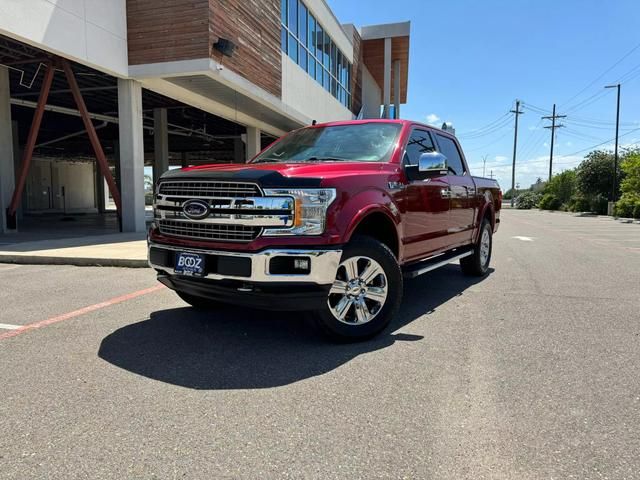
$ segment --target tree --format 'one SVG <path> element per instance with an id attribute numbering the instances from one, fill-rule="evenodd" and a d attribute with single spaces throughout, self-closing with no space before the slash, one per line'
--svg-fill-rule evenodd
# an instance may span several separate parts
<path id="1" fill-rule="evenodd" d="M 605 199 L 612 200 L 613 173 L 614 163 L 614 155 L 610 152 L 597 150 L 589 153 L 577 169 L 576 180 L 577 189 L 587 198 L 592 198 L 599 195 Z M 619 164 L 618 169 L 618 185 L 620 185 L 620 179 L 622 176 L 622 171 Z"/>
<path id="2" fill-rule="evenodd" d="M 544 189 L 544 193 L 553 195 L 558 199 L 561 205 L 569 203 L 576 191 L 576 174 L 575 170 L 567 170 L 552 177 L 545 187 Z"/>
<path id="3" fill-rule="evenodd" d="M 640 196 L 640 152 L 636 151 L 626 155 L 621 165 L 621 167 L 625 175 L 621 183 L 621 189 L 623 196 L 628 196 L 633 195 Z"/>
<path id="4" fill-rule="evenodd" d="M 145 174 L 144 177 L 144 187 L 145 191 L 149 191 L 153 190 L 153 180 L 151 176 L 147 174 Z"/>

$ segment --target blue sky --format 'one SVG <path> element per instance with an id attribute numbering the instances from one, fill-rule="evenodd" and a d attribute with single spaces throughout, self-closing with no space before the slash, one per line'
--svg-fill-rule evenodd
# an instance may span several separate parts
<path id="1" fill-rule="evenodd" d="M 615 89 L 603 90 L 604 85 L 615 82 L 622 77 L 621 144 L 626 147 L 640 141 L 640 120 L 640 0 L 503 0 L 433 2 L 419 0 L 326 0 L 341 22 L 359 26 L 408 20 L 412 21 L 408 104 L 402 108 L 402 118 L 431 122 L 439 127 L 446 120 L 454 124 L 474 174 L 482 174 L 483 158 L 486 154 L 486 175 L 492 170 L 504 189 L 510 188 L 513 141 L 513 116 L 505 116 L 517 98 L 524 102 L 525 114 L 520 116 L 518 159 L 516 181 L 523 187 L 548 174 L 550 131 L 541 127 L 550 123 L 539 118 L 550 110 L 554 102 L 558 104 L 558 113 L 569 115 L 563 122 L 567 126 L 557 130 L 553 173 L 578 165 L 588 147 L 605 142 L 601 148 L 613 148 L 615 113 Z M 618 65 L 605 72 L 628 53 Z"/>

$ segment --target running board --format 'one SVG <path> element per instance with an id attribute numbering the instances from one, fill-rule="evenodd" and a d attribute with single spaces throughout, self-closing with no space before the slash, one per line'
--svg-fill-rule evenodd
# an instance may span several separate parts
<path id="1" fill-rule="evenodd" d="M 454 250 L 454 251 L 438 255 L 411 265 L 404 269 L 403 274 L 405 278 L 414 278 L 425 273 L 429 272 L 444 266 L 450 263 L 472 255 L 473 253 L 473 248 L 464 250 L 458 249 Z"/>

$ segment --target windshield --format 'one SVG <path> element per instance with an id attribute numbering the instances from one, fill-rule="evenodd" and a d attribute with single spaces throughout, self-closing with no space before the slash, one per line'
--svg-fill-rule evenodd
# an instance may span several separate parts
<path id="1" fill-rule="evenodd" d="M 389 161 L 391 155 L 401 128 L 401 124 L 374 122 L 368 123 L 307 128 L 301 129 L 291 133 L 259 155 L 252 163 L 262 163 L 273 162 L 284 163 L 289 162 L 344 161 L 384 162 Z"/>

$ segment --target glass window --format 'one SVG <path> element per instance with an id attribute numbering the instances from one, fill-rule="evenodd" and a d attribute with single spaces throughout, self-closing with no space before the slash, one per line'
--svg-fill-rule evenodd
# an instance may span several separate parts
<path id="1" fill-rule="evenodd" d="M 321 86 L 323 83 L 323 70 L 322 65 L 318 60 L 316 63 L 316 80 Z"/>
<path id="2" fill-rule="evenodd" d="M 287 51 L 287 42 L 288 34 L 286 29 L 284 25 L 281 28 L 281 45 L 282 51 L 286 53 Z"/>
<path id="3" fill-rule="evenodd" d="M 427 153 L 435 151 L 434 145 L 430 135 L 426 130 L 414 130 L 411 135 L 406 147 L 405 154 L 403 160 L 404 165 L 418 165 L 419 158 L 423 153 Z"/>
<path id="4" fill-rule="evenodd" d="M 316 39 L 316 53 L 315 51 L 316 56 L 320 62 L 322 62 L 323 54 L 323 30 L 319 23 L 317 25 L 317 31 L 315 41 Z"/>
<path id="5" fill-rule="evenodd" d="M 337 85 L 337 80 L 333 77 L 332 76 L 331 83 L 331 92 L 334 97 L 338 98 Z"/>
<path id="6" fill-rule="evenodd" d="M 297 130 L 284 137 L 268 148 L 253 161 L 254 163 L 265 162 L 281 163 L 288 162 L 352 161 L 375 162 L 388 162 L 393 152 L 401 128 L 401 124 L 393 123 L 372 122 L 348 125 L 340 125 L 321 127 L 309 127 Z"/>
<path id="7" fill-rule="evenodd" d="M 326 91 L 330 92 L 330 77 L 329 72 L 325 69 L 323 69 L 323 84 Z"/>
<path id="8" fill-rule="evenodd" d="M 300 67 L 304 70 L 307 71 L 307 52 L 305 48 L 302 43 L 299 43 L 299 59 L 298 59 Z"/>
<path id="9" fill-rule="evenodd" d="M 298 37 L 302 44 L 306 43 L 307 33 L 307 9 L 305 5 L 301 2 L 299 2 L 298 11 Z"/>
<path id="10" fill-rule="evenodd" d="M 452 175 L 465 175 L 465 170 L 463 164 L 462 159 L 455 141 L 448 137 L 438 134 L 437 137 L 441 153 L 447 157 L 447 168 Z"/>
<path id="11" fill-rule="evenodd" d="M 287 25 L 287 0 L 281 0 L 281 21 L 283 25 Z"/>
<path id="12" fill-rule="evenodd" d="M 332 40 L 331 42 L 331 58 L 330 65 L 331 63 L 331 68 L 330 70 L 333 76 L 337 78 L 338 76 L 338 50 L 336 46 Z"/>
<path id="13" fill-rule="evenodd" d="M 315 79 L 315 66 L 316 64 L 315 59 L 311 53 L 309 53 L 308 56 L 308 72 L 311 77 Z"/>
<path id="14" fill-rule="evenodd" d="M 322 50 L 323 54 L 322 57 L 322 61 L 324 66 L 328 71 L 330 68 L 330 49 L 331 41 L 329 36 L 325 33 L 322 44 L 323 45 Z"/>
<path id="15" fill-rule="evenodd" d="M 295 0 L 289 0 L 288 5 L 288 24 L 289 31 L 295 35 L 299 34 L 297 29 L 298 23 L 297 19 L 298 17 L 298 2 Z M 297 47 L 296 49 L 296 55 L 297 53 Z M 291 43 L 290 46 L 290 51 L 291 49 Z"/>
<path id="16" fill-rule="evenodd" d="M 315 54 L 315 48 L 316 26 L 316 20 L 310 12 L 308 18 L 308 30 L 307 47 L 311 53 Z"/>
<path id="17" fill-rule="evenodd" d="M 295 37 L 291 34 L 289 34 L 288 43 L 288 52 L 291 59 L 297 63 L 298 59 L 298 43 Z"/>

